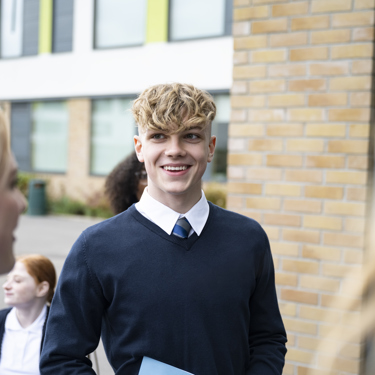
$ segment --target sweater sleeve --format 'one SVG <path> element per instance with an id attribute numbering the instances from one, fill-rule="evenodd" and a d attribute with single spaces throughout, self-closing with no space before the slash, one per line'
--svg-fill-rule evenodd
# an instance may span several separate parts
<path id="1" fill-rule="evenodd" d="M 85 237 L 83 232 L 73 246 L 64 264 L 58 283 L 49 314 L 40 364 L 41 375 L 76 375 L 89 375 L 95 374 L 91 362 L 86 356 L 97 348 L 100 338 L 102 317 L 104 312 L 105 300 L 96 276 L 91 271 L 87 262 Z"/>
<path id="2" fill-rule="evenodd" d="M 265 234 L 264 249 L 262 261 L 260 261 L 256 280 L 256 286 L 250 301 L 250 324 L 249 335 L 250 367 L 245 375 L 281 375 L 285 360 L 286 349 L 285 344 L 287 340 L 285 330 L 279 310 L 275 286 L 274 269 L 272 257 L 268 240 Z"/>

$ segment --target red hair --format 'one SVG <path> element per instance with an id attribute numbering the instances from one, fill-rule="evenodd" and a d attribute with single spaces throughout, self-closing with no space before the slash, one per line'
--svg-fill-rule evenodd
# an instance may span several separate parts
<path id="1" fill-rule="evenodd" d="M 36 284 L 40 284 L 41 282 L 46 281 L 49 283 L 49 290 L 47 296 L 47 302 L 51 303 L 54 294 L 54 290 L 56 285 L 56 274 L 54 266 L 52 262 L 46 257 L 42 255 L 27 255 L 23 256 L 19 256 L 16 260 L 23 263 L 26 268 L 27 272 L 35 279 Z"/>

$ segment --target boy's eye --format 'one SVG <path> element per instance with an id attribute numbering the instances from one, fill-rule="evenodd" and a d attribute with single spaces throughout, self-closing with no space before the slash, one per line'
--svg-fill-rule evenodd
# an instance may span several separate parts
<path id="1" fill-rule="evenodd" d="M 150 137 L 153 139 L 159 140 L 160 139 L 164 139 L 165 137 L 165 135 L 163 134 L 154 134 Z"/>
<path id="2" fill-rule="evenodd" d="M 190 133 L 186 135 L 185 138 L 187 138 L 191 140 L 195 140 L 200 138 L 199 135 L 192 133 Z"/>

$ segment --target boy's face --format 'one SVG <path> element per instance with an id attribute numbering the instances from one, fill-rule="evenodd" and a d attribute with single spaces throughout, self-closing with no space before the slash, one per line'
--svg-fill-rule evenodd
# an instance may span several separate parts
<path id="1" fill-rule="evenodd" d="M 210 126 L 202 127 L 199 126 L 182 132 L 172 134 L 162 130 L 158 131 L 149 129 L 141 130 L 139 136 L 135 136 L 135 149 L 139 160 L 145 163 L 145 167 L 148 175 L 148 191 L 151 196 L 162 203 L 171 206 L 171 202 L 177 197 L 186 199 L 187 202 L 192 202 L 196 203 L 201 197 L 201 179 L 205 171 L 208 162 L 212 160 L 214 153 L 216 141 L 216 137 L 210 134 L 211 131 Z"/>

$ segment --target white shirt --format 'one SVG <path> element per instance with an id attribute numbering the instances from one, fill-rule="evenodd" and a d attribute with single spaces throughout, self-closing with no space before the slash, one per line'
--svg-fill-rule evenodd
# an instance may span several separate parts
<path id="1" fill-rule="evenodd" d="M 0 363 L 0 375 L 40 375 L 39 369 L 40 351 L 43 327 L 46 317 L 47 307 L 44 306 L 43 310 L 35 321 L 31 325 L 24 329 L 20 324 L 16 315 L 16 309 L 14 308 L 8 313 L 5 323 L 5 330 L 3 338 Z"/>
<path id="2" fill-rule="evenodd" d="M 195 232 L 199 237 L 207 221 L 209 213 L 209 206 L 203 190 L 201 199 L 185 214 L 181 214 L 175 211 L 156 200 L 149 195 L 147 188 L 146 187 L 139 202 L 135 204 L 136 209 L 145 217 L 158 226 L 168 234 L 171 235 L 177 220 L 182 217 L 186 217 L 192 227 L 189 233 L 189 237 Z"/>

